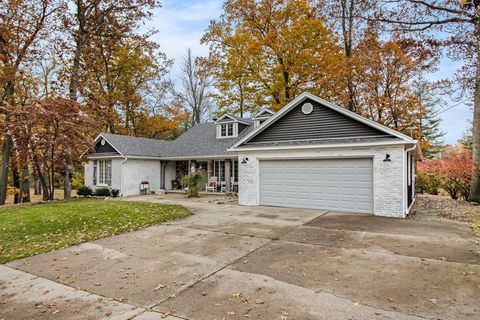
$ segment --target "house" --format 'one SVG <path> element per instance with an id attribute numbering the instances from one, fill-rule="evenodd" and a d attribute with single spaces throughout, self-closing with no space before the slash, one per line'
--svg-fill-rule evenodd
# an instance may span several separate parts
<path id="1" fill-rule="evenodd" d="M 182 190 L 181 177 L 199 169 L 203 176 L 201 186 L 204 190 L 220 192 L 237 192 L 240 205 L 260 205 L 318 209 L 333 211 L 367 213 L 384 216 L 406 217 L 414 200 L 414 158 L 421 155 L 417 141 L 407 136 L 308 93 L 302 93 L 277 113 L 265 109 L 249 120 L 226 114 L 214 122 L 198 124 L 173 141 L 164 141 L 107 134 L 99 134 L 95 151 L 90 154 L 85 169 L 86 184 L 92 188 L 105 187 L 118 189 L 123 196 L 139 194 L 141 182 L 148 182 L 151 190 L 163 189 L 167 191 Z"/>

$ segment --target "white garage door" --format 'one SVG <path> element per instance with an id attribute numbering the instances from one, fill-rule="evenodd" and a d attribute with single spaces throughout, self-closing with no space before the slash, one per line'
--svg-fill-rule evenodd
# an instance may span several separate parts
<path id="1" fill-rule="evenodd" d="M 321 209 L 365 213 L 373 213 L 373 180 L 372 159 L 325 159 L 321 160 L 260 160 L 260 205 Z"/>

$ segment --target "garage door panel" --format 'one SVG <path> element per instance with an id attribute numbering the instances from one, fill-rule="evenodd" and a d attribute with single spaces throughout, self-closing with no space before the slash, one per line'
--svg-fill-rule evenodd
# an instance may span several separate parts
<path id="1" fill-rule="evenodd" d="M 373 209 L 373 184 L 372 159 L 330 159 L 326 160 L 260 160 L 260 204 L 265 205 L 307 208 L 371 213 Z"/>

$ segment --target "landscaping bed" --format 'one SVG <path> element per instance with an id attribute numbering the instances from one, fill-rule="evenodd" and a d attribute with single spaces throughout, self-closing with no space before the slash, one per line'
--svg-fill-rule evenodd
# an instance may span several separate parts
<path id="1" fill-rule="evenodd" d="M 414 209 L 417 213 L 421 213 L 423 211 L 434 211 L 439 218 L 463 222 L 469 223 L 477 235 L 480 236 L 480 205 L 468 202 L 469 201 L 451 199 L 450 197 L 438 195 L 418 194 Z"/>
<path id="2" fill-rule="evenodd" d="M 75 200 L 54 202 L 42 204 L 30 205 L 9 206 L 0 209 L 0 264 L 9 261 L 100 238 L 138 229 L 146 226 L 185 217 L 191 214 L 189 210 L 181 206 L 138 202 L 110 201 L 95 199 L 79 199 Z"/>

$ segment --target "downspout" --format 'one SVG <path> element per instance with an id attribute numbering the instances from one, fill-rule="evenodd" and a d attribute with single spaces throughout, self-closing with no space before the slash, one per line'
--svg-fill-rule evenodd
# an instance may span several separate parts
<path id="1" fill-rule="evenodd" d="M 120 184 L 121 188 L 120 192 L 120 196 L 123 196 L 123 188 L 124 190 L 123 179 L 124 181 L 123 176 L 124 174 L 123 165 L 128 159 L 129 158 L 125 157 L 124 158 L 121 163 L 121 167 Z"/>
<path id="2" fill-rule="evenodd" d="M 161 189 L 166 190 L 165 183 L 165 169 L 169 162 L 170 161 L 161 161 Z"/>
<path id="3" fill-rule="evenodd" d="M 408 158 L 408 153 L 413 151 L 417 149 L 417 143 L 416 143 L 410 148 L 405 150 L 406 154 L 406 155 Z M 415 198 L 417 197 L 413 197 L 412 202 L 406 211 L 406 215 L 408 215 L 415 201 Z M 413 169 L 411 173 L 412 183 L 412 194 L 414 194 L 415 193 L 413 181 L 415 180 L 413 176 Z M 407 169 L 407 178 L 408 176 L 408 172 L 409 168 L 405 168 Z M 407 180 L 406 186 L 408 189 L 408 182 Z M 407 193 L 407 198 L 408 196 L 408 191 Z M 408 203 L 408 200 L 405 202 Z M 407 159 L 407 163 L 408 163 L 408 159 Z M 407 191 L 406 189 L 405 191 Z"/>

